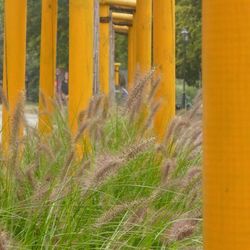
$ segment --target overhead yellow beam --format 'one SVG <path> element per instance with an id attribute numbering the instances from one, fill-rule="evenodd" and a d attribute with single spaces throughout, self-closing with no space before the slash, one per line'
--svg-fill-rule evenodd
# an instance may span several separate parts
<path id="1" fill-rule="evenodd" d="M 250 121 L 249 117 L 250 111 L 249 99 L 250 93 L 250 76 L 249 72 L 250 62 L 250 20 L 249 10 L 250 6 L 250 1 L 244 0 L 203 0 L 203 30 L 202 34 L 203 40 L 203 74 L 204 138 L 204 154 L 203 158 L 204 164 L 203 172 L 204 216 L 204 250 L 224 250 L 249 249 L 250 243 L 250 187 L 249 183 L 250 177 Z"/>
<path id="2" fill-rule="evenodd" d="M 117 32 L 123 33 L 127 34 L 129 30 L 129 27 L 127 26 L 113 25 L 114 30 Z"/>
<path id="3" fill-rule="evenodd" d="M 42 17 L 41 38 L 40 61 L 40 81 L 39 92 L 40 96 L 39 101 L 39 129 L 41 133 L 47 133 L 51 131 L 52 127 L 52 123 L 51 119 L 53 108 L 53 102 L 55 89 L 56 65 L 56 51 L 57 29 L 57 0 L 42 0 Z"/>
<path id="4" fill-rule="evenodd" d="M 12 132 L 15 132 L 16 134 L 21 136 L 23 132 L 22 124 L 16 124 L 16 121 L 13 120 L 16 108 L 22 99 L 24 94 L 25 86 L 25 73 L 26 51 L 26 24 L 27 4 L 26 0 L 8 0 L 4 2 L 4 63 L 4 69 L 3 76 L 4 74 L 3 85 L 3 92 L 8 102 L 8 108 L 3 104 L 2 136 L 2 142 L 4 150 L 7 152 L 9 148 L 10 142 L 12 136 Z"/>
<path id="5" fill-rule="evenodd" d="M 100 39 L 99 60 L 99 65 L 100 63 L 99 69 L 100 69 L 99 73 L 100 81 L 100 89 L 101 93 L 108 95 L 110 89 L 109 89 L 111 78 L 111 53 L 110 55 L 111 49 L 111 27 L 112 29 L 111 16 L 110 9 L 109 5 L 100 4 L 100 9 L 100 35 L 99 33 Z"/>
<path id="6" fill-rule="evenodd" d="M 93 49 L 94 29 L 94 0 L 86 0 L 82 1 L 70 0 L 69 3 L 69 122 L 72 133 L 75 134 L 78 130 L 78 121 L 80 112 L 85 110 L 87 108 L 93 92 L 93 70 L 94 66 L 93 61 L 94 53 Z"/>
<path id="7" fill-rule="evenodd" d="M 154 32 L 153 36 L 154 38 L 153 55 L 154 55 L 153 60 L 155 65 L 157 69 L 157 73 L 160 78 L 160 83 L 155 96 L 157 102 L 158 100 L 161 104 L 159 109 L 155 116 L 154 123 L 155 132 L 160 140 L 163 139 L 169 124 L 172 119 L 175 115 L 175 0 L 153 0 L 153 7 L 154 12 L 153 27 Z"/>
<path id="8" fill-rule="evenodd" d="M 137 45 L 136 54 L 136 62 L 141 72 L 144 73 L 148 72 L 151 68 L 152 42 L 152 0 L 137 0 L 136 25 L 136 41 Z"/>
<path id="9" fill-rule="evenodd" d="M 125 21 L 132 22 L 133 20 L 133 16 L 132 14 L 120 13 L 113 12 L 112 15 L 113 20 L 116 21 Z"/>
<path id="10" fill-rule="evenodd" d="M 136 0 L 100 0 L 100 3 L 103 4 L 116 5 L 120 5 L 126 7 L 134 7 L 135 9 L 136 5 Z"/>

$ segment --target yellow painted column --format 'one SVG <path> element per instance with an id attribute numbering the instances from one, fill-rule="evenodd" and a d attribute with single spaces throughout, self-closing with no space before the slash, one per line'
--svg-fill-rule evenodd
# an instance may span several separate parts
<path id="1" fill-rule="evenodd" d="M 3 104 L 2 141 L 4 150 L 8 151 L 11 137 L 11 132 L 14 130 L 13 125 L 18 125 L 13 123 L 13 116 L 15 112 L 17 106 L 23 98 L 25 87 L 25 73 L 26 51 L 26 24 L 27 4 L 27 0 L 5 0 L 4 3 L 4 67 L 3 92 L 8 102 L 8 109 Z M 19 124 L 19 128 L 17 133 L 21 136 L 23 127 Z"/>
<path id="2" fill-rule="evenodd" d="M 115 85 L 118 86 L 119 86 L 120 78 L 120 69 L 121 63 L 116 63 L 114 64 L 115 72 Z"/>
<path id="3" fill-rule="evenodd" d="M 57 4 L 57 0 L 42 0 L 42 15 L 41 38 L 40 61 L 40 83 L 39 90 L 40 94 L 39 101 L 39 129 L 41 133 L 47 133 L 51 131 L 52 127 L 52 123 L 51 118 L 53 110 L 53 102 L 55 89 L 56 65 L 56 58 L 57 24 L 57 11 L 58 7 Z"/>
<path id="4" fill-rule="evenodd" d="M 136 66 L 135 59 L 135 34 L 135 25 L 134 25 L 129 28 L 128 37 L 128 90 L 131 90 L 133 83 L 135 70 Z"/>
<path id="5" fill-rule="evenodd" d="M 69 15 L 70 22 L 69 25 L 69 121 L 72 132 L 74 135 L 78 130 L 78 121 L 79 113 L 87 108 L 93 93 L 93 65 L 94 53 L 93 49 L 94 43 L 93 44 L 94 34 L 94 0 L 70 0 Z"/>
<path id="6" fill-rule="evenodd" d="M 250 64 L 250 19 L 249 11 L 250 7 L 250 0 L 203 0 L 203 59 L 204 125 L 204 174 L 203 179 L 204 191 L 204 250 L 241 250 L 249 249 L 250 245 L 250 175 L 250 106 L 249 102 L 250 92 L 250 76 L 249 72 Z"/>
<path id="7" fill-rule="evenodd" d="M 151 69 L 152 59 L 152 5 L 152 0 L 137 0 L 136 17 L 136 41 L 137 45 L 136 48 L 136 63 L 142 73 L 146 73 Z"/>
<path id="8" fill-rule="evenodd" d="M 110 56 L 111 46 L 110 41 L 110 37 L 111 33 L 110 26 L 111 18 L 110 9 L 109 5 L 104 4 L 100 4 L 100 35 L 99 33 L 100 39 L 99 60 L 99 68 L 100 76 L 99 74 L 100 82 L 100 92 L 107 95 L 109 94 L 109 87 L 111 79 L 110 70 L 110 62 L 111 64 Z"/>
<path id="9" fill-rule="evenodd" d="M 157 134 L 159 139 L 163 139 L 164 135 L 169 124 L 171 120 L 175 114 L 175 0 L 154 0 L 153 5 L 154 18 L 153 22 L 153 26 L 154 34 L 153 33 L 154 41 L 153 51 L 154 57 L 153 56 L 154 65 L 156 66 L 158 75 L 160 78 L 160 83 L 157 90 L 155 97 L 156 101 L 160 101 L 161 105 L 158 111 L 155 116 L 154 125 L 156 134 Z"/>

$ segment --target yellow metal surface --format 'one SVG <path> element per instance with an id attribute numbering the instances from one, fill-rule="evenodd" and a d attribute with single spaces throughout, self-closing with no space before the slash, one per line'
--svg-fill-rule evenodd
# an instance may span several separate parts
<path id="1" fill-rule="evenodd" d="M 134 74 L 136 65 L 135 60 L 135 47 L 136 39 L 135 41 L 136 36 L 135 31 L 135 27 L 134 25 L 129 28 L 128 37 L 128 90 L 131 90 L 134 78 Z"/>
<path id="2" fill-rule="evenodd" d="M 136 19 L 136 41 L 137 45 L 136 52 L 136 62 L 141 72 L 144 73 L 148 72 L 151 68 L 152 58 L 151 59 L 152 45 L 152 0 L 137 0 Z"/>
<path id="3" fill-rule="evenodd" d="M 100 76 L 99 74 L 100 80 L 100 92 L 107 95 L 109 94 L 109 83 L 111 79 L 110 72 L 110 50 L 111 52 L 110 37 L 111 32 L 110 28 L 110 24 L 111 23 L 108 22 L 104 23 L 100 23 L 100 45 L 99 54 L 100 72 Z M 105 5 L 101 4 L 100 7 L 100 17 L 107 18 L 111 16 L 110 12 L 109 5 Z"/>
<path id="4" fill-rule="evenodd" d="M 169 124 L 171 120 L 175 114 L 175 0 L 154 0 L 153 2 L 154 20 L 153 18 L 154 27 L 153 25 L 154 35 L 153 33 L 154 41 L 153 52 L 154 56 L 153 60 L 155 65 L 157 69 L 157 75 L 161 80 L 155 96 L 156 100 L 160 102 L 161 106 L 155 116 L 154 125 L 156 133 L 159 139 L 163 139 L 164 135 Z"/>
<path id="5" fill-rule="evenodd" d="M 69 25 L 69 123 L 73 134 L 77 133 L 78 127 L 78 123 L 79 113 L 87 108 L 93 92 L 92 90 L 93 84 L 93 56 L 94 22 L 94 0 L 70 0 L 69 17 L 70 22 Z"/>
<path id="6" fill-rule="evenodd" d="M 116 21 L 116 20 L 121 21 L 133 21 L 133 16 L 132 14 L 120 13 L 113 12 L 112 15 L 113 20 Z"/>
<path id="7" fill-rule="evenodd" d="M 250 17 L 249 13 L 250 7 L 250 0 L 204 0 L 203 5 L 203 66 L 204 120 L 204 174 L 203 179 L 204 191 L 204 250 L 245 250 L 250 248 L 250 166 L 250 107 L 249 103 L 250 91 L 250 76 L 249 72 L 250 64 Z"/>
<path id="8" fill-rule="evenodd" d="M 121 63 L 116 63 L 114 64 L 115 72 L 115 85 L 118 86 L 119 86 L 120 76 L 120 69 Z"/>
<path id="9" fill-rule="evenodd" d="M 56 67 L 56 51 L 57 29 L 57 0 L 42 0 L 42 23 L 41 32 L 40 67 L 40 83 L 39 90 L 40 94 L 39 103 L 39 130 L 42 134 L 50 132 L 52 128 L 52 123 L 51 118 L 53 110 L 53 103 L 55 88 L 55 79 L 56 75 L 55 71 Z"/>
<path id="10" fill-rule="evenodd" d="M 114 30 L 117 32 L 118 32 L 122 33 L 127 34 L 129 30 L 129 27 L 127 26 L 113 25 Z"/>
<path id="11" fill-rule="evenodd" d="M 126 7 L 136 7 L 136 0 L 100 0 L 100 3 L 103 4 L 116 5 L 120 5 Z"/>
<path id="12" fill-rule="evenodd" d="M 20 131 L 14 131 L 21 135 L 22 135 L 22 128 L 21 124 L 18 125 L 13 123 L 13 116 L 15 112 L 17 106 L 20 102 L 23 97 L 25 88 L 25 72 L 26 50 L 26 24 L 27 2 L 26 0 L 8 0 L 4 2 L 4 15 L 5 19 L 4 24 L 5 31 L 4 32 L 4 67 L 3 92 L 8 101 L 9 106 L 8 110 L 3 104 L 2 140 L 3 148 L 7 151 L 9 147 L 10 140 L 13 129 L 18 129 Z M 17 126 L 13 128 L 13 125 Z"/>

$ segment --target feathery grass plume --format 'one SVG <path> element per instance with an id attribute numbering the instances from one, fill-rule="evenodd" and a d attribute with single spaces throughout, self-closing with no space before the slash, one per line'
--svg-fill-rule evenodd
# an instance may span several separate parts
<path id="1" fill-rule="evenodd" d="M 189 122 L 184 119 L 181 118 L 183 117 L 177 116 L 176 116 L 172 121 L 169 126 L 166 133 L 164 140 L 163 145 L 171 145 L 176 138 L 178 134 L 179 134 L 183 127 L 184 127 L 188 126 Z"/>
<path id="2" fill-rule="evenodd" d="M 12 170 L 16 171 L 16 166 L 18 161 L 19 153 L 20 139 L 22 134 L 22 130 L 24 115 L 24 95 L 23 92 L 20 96 L 20 98 L 15 108 L 11 123 L 10 136 L 10 142 L 11 156 L 11 160 Z"/>
<path id="3" fill-rule="evenodd" d="M 95 101 L 93 97 L 90 99 L 90 100 L 88 108 L 86 112 L 87 114 L 87 119 L 89 119 L 93 117 L 93 113 Z"/>
<path id="4" fill-rule="evenodd" d="M 95 104 L 93 110 L 93 114 L 98 114 L 100 111 L 102 104 L 104 100 L 104 96 L 100 95 L 99 95 L 95 97 Z"/>
<path id="5" fill-rule="evenodd" d="M 161 102 L 158 102 L 154 103 L 150 111 L 150 113 L 147 119 L 143 128 L 142 127 L 141 138 L 145 133 L 151 126 L 153 122 L 153 120 L 157 112 L 161 105 Z"/>
<path id="6" fill-rule="evenodd" d="M 31 168 L 27 170 L 26 173 L 27 179 L 29 182 L 32 188 L 35 188 L 36 186 L 36 182 L 34 174 L 34 169 Z"/>
<path id="7" fill-rule="evenodd" d="M 147 73 L 147 74 L 137 81 L 135 87 L 132 89 L 126 104 L 126 108 L 125 111 L 126 113 L 130 111 L 131 111 L 131 109 L 135 108 L 134 106 L 135 102 L 137 106 L 140 106 L 137 100 L 141 100 L 141 98 L 144 92 L 146 84 L 148 84 L 149 81 L 153 79 L 153 76 L 155 72 L 155 71 L 154 67 L 152 70 Z"/>
<path id="8" fill-rule="evenodd" d="M 177 154 L 182 151 L 185 150 L 189 150 L 192 146 L 195 141 L 196 143 L 197 138 L 202 134 L 202 130 L 201 123 L 199 120 L 198 122 L 194 122 L 191 126 L 187 127 L 186 128 L 185 132 L 181 133 L 176 142 L 176 145 L 175 154 Z"/>
<path id="9" fill-rule="evenodd" d="M 18 101 L 14 111 L 12 120 L 11 129 L 11 133 L 10 144 L 15 147 L 18 141 L 20 133 L 20 130 L 23 124 L 24 114 L 24 104 L 25 98 L 23 92 L 20 96 L 19 101 Z"/>
<path id="10" fill-rule="evenodd" d="M 143 152 L 153 145 L 155 143 L 155 139 L 156 138 L 152 137 L 151 138 L 143 140 L 138 144 L 132 146 L 123 153 L 123 158 L 124 156 L 125 161 L 128 161 L 133 159 L 139 154 Z"/>
<path id="11" fill-rule="evenodd" d="M 1 100 L 3 105 L 6 109 L 8 112 L 9 108 L 9 103 L 7 98 L 4 92 L 2 87 L 0 87 L 0 100 Z"/>
<path id="12" fill-rule="evenodd" d="M 102 184 L 109 178 L 118 171 L 120 167 L 124 164 L 124 160 L 119 157 L 114 157 L 108 156 L 110 157 L 106 157 L 106 159 L 102 159 L 102 162 L 100 163 L 101 167 L 97 167 L 95 172 L 93 173 L 92 178 L 90 175 L 89 181 L 88 179 L 85 183 L 85 190 L 83 191 L 88 191 L 90 188 L 97 187 Z"/>
<path id="13" fill-rule="evenodd" d="M 47 200 L 51 191 L 49 190 L 51 189 L 50 184 L 52 183 L 48 182 L 45 182 L 41 183 L 37 183 L 36 187 L 33 192 L 33 194 L 30 198 L 30 203 L 36 205 L 38 205 L 44 202 L 44 200 Z M 32 211 L 33 213 L 33 210 Z"/>
<path id="14" fill-rule="evenodd" d="M 56 157 L 54 153 L 48 143 L 41 143 L 39 142 L 37 146 L 37 151 L 40 152 L 44 152 L 46 156 L 48 156 L 51 161 L 54 162 L 56 159 Z"/>
<path id="15" fill-rule="evenodd" d="M 193 120 L 195 117 L 196 116 L 199 114 L 197 113 L 202 111 L 201 110 L 202 104 L 200 102 L 196 102 L 198 103 L 195 103 L 191 110 L 186 113 L 185 115 L 187 118 L 187 120 Z"/>
<path id="16" fill-rule="evenodd" d="M 174 242 L 176 241 L 180 241 L 188 237 L 192 236 L 198 227 L 197 228 L 197 224 L 200 222 L 200 218 L 197 217 L 196 213 L 190 212 L 182 214 L 179 218 L 178 218 L 174 221 L 170 228 L 167 229 L 164 234 L 163 237 L 167 242 L 168 243 Z"/>
<path id="17" fill-rule="evenodd" d="M 85 118 L 87 114 L 86 110 L 83 110 L 82 112 L 81 110 L 78 116 L 78 123 L 77 121 L 78 126 L 79 126 L 84 123 Z"/>
<path id="18" fill-rule="evenodd" d="M 27 181 L 28 180 L 33 188 L 37 187 L 36 186 L 36 182 L 34 176 L 34 174 L 37 169 L 39 164 L 36 161 L 35 163 L 31 163 L 31 164 L 27 166 L 26 171 L 24 171 L 20 168 L 17 168 L 14 176 L 16 180 L 19 185 L 20 186 L 24 186 Z"/>
<path id="19" fill-rule="evenodd" d="M 11 245 L 11 240 L 7 233 L 4 231 L 0 229 L 0 250 L 9 250 L 12 244 Z"/>
<path id="20" fill-rule="evenodd" d="M 79 178 L 81 178 L 86 175 L 86 173 L 90 170 L 91 164 L 92 163 L 90 159 L 86 159 L 88 160 L 83 160 L 82 164 L 79 166 L 79 170 L 77 176 Z"/>
<path id="21" fill-rule="evenodd" d="M 171 159 L 167 159 L 162 167 L 162 176 L 161 181 L 164 186 L 165 182 L 166 184 L 169 177 L 169 174 L 172 169 L 175 169 L 176 165 L 176 161 L 175 161 Z"/>
<path id="22" fill-rule="evenodd" d="M 123 226 L 124 230 L 123 229 L 124 233 L 128 233 L 130 231 L 136 226 L 137 226 L 142 223 L 147 215 L 148 211 L 148 207 L 140 207 L 134 211 L 132 211 L 132 214 L 127 220 L 124 224 Z"/>
<path id="23" fill-rule="evenodd" d="M 153 99 L 160 84 L 161 80 L 161 79 L 159 76 L 158 78 L 152 81 L 151 88 L 149 94 L 147 98 L 147 101 L 145 102 L 150 103 Z"/>
<path id="24" fill-rule="evenodd" d="M 81 124 L 76 135 L 75 136 L 73 140 L 73 144 L 77 143 L 82 137 L 89 126 L 89 122 L 87 121 L 85 121 L 85 122 Z"/>
<path id="25" fill-rule="evenodd" d="M 199 89 L 194 99 L 193 98 L 193 103 L 202 103 L 202 89 Z"/>
<path id="26" fill-rule="evenodd" d="M 198 178 L 199 180 L 201 177 L 201 167 L 199 167 L 193 166 L 195 167 L 191 167 L 187 172 L 185 176 L 182 180 L 182 182 L 181 186 L 184 188 L 188 187 L 189 185 L 193 180 Z"/>
<path id="27" fill-rule="evenodd" d="M 194 232 L 196 228 L 195 224 L 193 220 L 190 220 L 186 219 L 188 220 L 179 221 L 174 224 L 168 233 L 168 238 L 170 242 L 175 241 L 179 241 L 191 236 Z"/>
<path id="28" fill-rule="evenodd" d="M 74 150 L 70 151 L 68 154 L 68 156 L 67 156 L 61 171 L 60 178 L 61 181 L 65 180 L 66 177 L 68 173 L 69 168 L 73 161 L 75 156 L 75 154 Z"/>
<path id="29" fill-rule="evenodd" d="M 101 217 L 97 219 L 96 223 L 96 227 L 100 227 L 108 223 L 113 220 L 118 216 L 127 211 L 134 211 L 135 207 L 137 209 L 147 200 L 145 199 L 140 199 L 121 204 L 116 205 L 110 208 L 108 211 L 101 215 Z"/>

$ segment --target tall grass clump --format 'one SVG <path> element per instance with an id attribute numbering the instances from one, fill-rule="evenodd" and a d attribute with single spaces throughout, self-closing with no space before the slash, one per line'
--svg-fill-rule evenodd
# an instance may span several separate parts
<path id="1" fill-rule="evenodd" d="M 45 137 L 35 129 L 25 125 L 26 135 L 20 139 L 17 135 L 12 141 L 9 155 L 1 154 L 0 169 L 0 249 L 145 249 L 200 249 L 202 244 L 201 231 L 201 142 L 201 102 L 198 96 L 192 109 L 175 117 L 170 125 L 163 142 L 157 143 L 152 128 L 152 122 L 158 106 L 153 98 L 159 82 L 155 79 L 153 70 L 145 76 L 138 75 L 135 86 L 127 100 L 121 105 L 114 104 L 107 97 L 97 96 L 92 99 L 87 110 L 79 115 L 79 132 L 75 135 L 71 135 L 67 122 L 67 114 L 60 105 L 55 105 L 54 128 L 51 134 Z M 21 122 L 25 123 L 21 103 L 15 114 L 14 128 Z M 76 146 L 82 145 L 83 140 L 91 150 L 85 150 L 81 156 L 76 151 Z"/>

